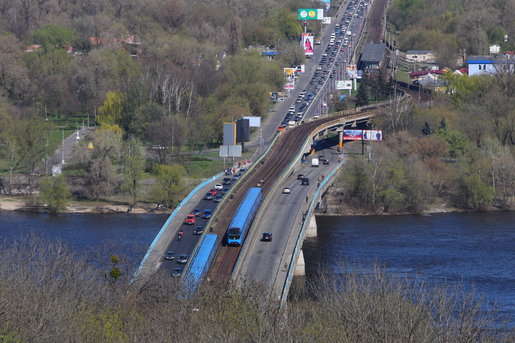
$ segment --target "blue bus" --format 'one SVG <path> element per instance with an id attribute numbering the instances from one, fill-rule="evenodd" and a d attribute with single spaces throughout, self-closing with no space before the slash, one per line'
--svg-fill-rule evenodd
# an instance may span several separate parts
<path id="1" fill-rule="evenodd" d="M 192 260 L 187 271 L 186 272 L 183 280 L 185 284 L 188 295 L 193 294 L 197 289 L 204 275 L 208 270 L 211 263 L 214 257 L 216 250 L 217 234 L 208 233 L 203 235 L 199 244 L 200 246 Z"/>
<path id="2" fill-rule="evenodd" d="M 226 232 L 226 243 L 231 246 L 242 246 L 249 228 L 260 205 L 262 200 L 262 190 L 258 187 L 252 187 L 247 192 L 243 200 L 239 206 Z"/>

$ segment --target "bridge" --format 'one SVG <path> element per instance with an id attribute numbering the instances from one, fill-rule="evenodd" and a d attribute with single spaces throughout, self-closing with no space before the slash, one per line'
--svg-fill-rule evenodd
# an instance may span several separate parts
<path id="1" fill-rule="evenodd" d="M 186 274 L 191 270 L 192 261 L 199 255 L 214 255 L 209 270 L 204 266 L 197 270 L 206 269 L 204 280 L 223 283 L 234 282 L 241 285 L 248 281 L 254 281 L 264 285 L 272 298 L 285 303 L 294 273 L 302 274 L 304 261 L 301 249 L 305 236 L 316 234 L 316 225 L 313 213 L 323 193 L 330 184 L 337 170 L 345 161 L 343 155 L 334 149 L 316 153 L 311 148 L 314 142 L 331 133 L 338 133 L 341 141 L 343 128 L 362 125 L 383 111 L 388 102 L 324 116 L 324 104 L 329 101 L 329 95 L 335 88 L 328 75 L 320 81 L 322 86 L 312 86 L 316 95 L 307 108 L 302 125 L 288 128 L 281 132 L 276 131 L 280 118 L 269 120 L 264 129 L 265 139 L 268 145 L 235 184 L 231 185 L 222 201 L 214 209 L 212 216 L 205 224 L 206 231 L 217 236 L 216 253 L 199 251 L 201 244 L 196 238 L 184 245 L 192 257 L 185 267 Z M 135 284 L 141 286 L 150 275 L 163 268 L 163 256 L 168 249 L 174 250 L 174 239 L 184 217 L 195 208 L 207 190 L 211 189 L 215 183 L 219 183 L 224 175 L 218 174 L 197 186 L 173 212 L 152 244 L 134 278 Z M 247 190 L 257 185 L 261 187 L 264 199 L 242 247 L 228 247 L 223 244 L 225 232 Z M 350 46 L 342 49 L 343 44 L 337 49 L 332 63 L 326 67 L 331 74 L 338 61 L 343 68 L 355 54 L 355 47 L 361 40 L 363 21 L 350 23 L 348 27 L 361 34 L 352 38 Z M 311 153 L 313 157 L 323 155 L 330 163 L 314 169 L 302 160 Z M 310 71 L 299 81 L 300 87 L 311 87 L 308 79 L 316 77 L 314 65 L 318 61 L 312 60 Z M 307 175 L 311 181 L 309 186 L 302 186 L 296 179 L 297 174 Z M 274 233 L 272 242 L 260 242 L 260 234 L 265 231 Z M 276 110 L 285 114 L 287 106 L 295 100 L 290 98 L 288 102 L 277 105 Z M 341 6 L 336 17 L 342 18 L 348 3 Z M 328 34 L 334 27 L 334 23 L 327 29 L 324 46 L 328 46 Z M 289 187 L 292 192 L 288 195 L 281 194 L 284 187 Z M 355 4 L 361 4 L 363 0 L 349 0 Z M 320 119 L 312 119 L 322 115 Z"/>

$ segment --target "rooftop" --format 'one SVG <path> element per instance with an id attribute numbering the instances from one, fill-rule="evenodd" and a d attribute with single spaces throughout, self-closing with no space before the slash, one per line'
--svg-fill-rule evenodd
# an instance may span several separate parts
<path id="1" fill-rule="evenodd" d="M 433 52 L 430 50 L 408 50 L 405 54 L 416 55 L 431 54 Z"/>
<path id="2" fill-rule="evenodd" d="M 511 55 L 505 54 L 506 55 L 486 56 L 471 56 L 467 58 L 466 63 L 469 64 L 507 64 L 505 63 L 513 64 L 515 63 L 515 59 Z"/>
<path id="3" fill-rule="evenodd" d="M 361 57 L 361 61 L 363 62 L 374 63 L 378 63 L 382 61 L 384 57 L 385 53 L 386 45 L 383 43 L 370 43 L 365 46 Z"/>

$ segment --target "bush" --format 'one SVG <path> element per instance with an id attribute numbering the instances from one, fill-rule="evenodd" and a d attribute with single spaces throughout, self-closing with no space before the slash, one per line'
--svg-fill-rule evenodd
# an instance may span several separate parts
<path id="1" fill-rule="evenodd" d="M 45 204 L 51 213 L 55 214 L 62 211 L 66 209 L 67 204 L 71 196 L 68 186 L 65 179 L 63 175 L 55 177 L 46 177 L 41 180 L 40 185 L 39 201 Z"/>

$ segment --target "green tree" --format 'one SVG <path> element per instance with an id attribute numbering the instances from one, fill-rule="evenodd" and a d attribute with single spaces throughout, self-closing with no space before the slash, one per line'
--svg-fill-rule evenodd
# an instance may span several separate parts
<path id="1" fill-rule="evenodd" d="M 110 91 L 106 93 L 104 103 L 99 107 L 98 112 L 97 121 L 102 125 L 119 125 L 122 118 L 122 114 L 124 107 L 124 98 L 121 92 L 114 91 Z"/>
<path id="2" fill-rule="evenodd" d="M 159 205 L 163 205 L 169 208 L 174 207 L 177 203 L 180 194 L 184 189 L 183 182 L 183 178 L 186 173 L 185 169 L 180 165 L 157 165 L 155 169 L 156 171 L 156 182 L 153 188 L 153 198 Z"/>
<path id="3" fill-rule="evenodd" d="M 366 82 L 363 82 L 359 84 L 358 90 L 356 96 L 356 105 L 359 106 L 364 106 L 369 104 L 368 91 Z"/>
<path id="4" fill-rule="evenodd" d="M 460 176 L 459 183 L 459 196 L 461 205 L 469 208 L 478 209 L 491 205 L 494 198 L 495 193 L 491 186 L 484 182 L 478 174 L 466 175 L 467 174 Z"/>
<path id="5" fill-rule="evenodd" d="M 58 49 L 63 49 L 66 45 L 70 46 L 76 38 L 74 31 L 65 27 L 60 26 L 56 25 L 47 25 L 38 29 L 33 32 L 32 37 L 34 43 L 42 45 L 45 50 Z"/>
<path id="6" fill-rule="evenodd" d="M 69 189 L 64 176 L 60 175 L 55 177 L 46 177 L 41 180 L 40 185 L 39 201 L 45 204 L 49 208 L 50 213 L 55 214 L 62 211 L 66 209 L 67 204 L 71 196 Z"/>
<path id="7" fill-rule="evenodd" d="M 143 147 L 139 141 L 134 138 L 130 138 L 125 144 L 123 154 L 123 167 L 124 181 L 122 187 L 122 189 L 129 193 L 131 200 L 129 210 L 129 213 L 136 204 L 139 188 L 138 183 L 141 179 L 143 175 L 145 161 Z"/>

